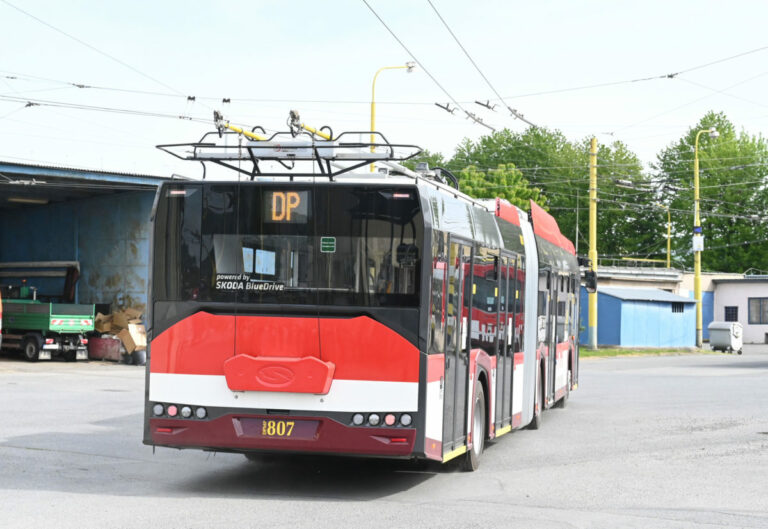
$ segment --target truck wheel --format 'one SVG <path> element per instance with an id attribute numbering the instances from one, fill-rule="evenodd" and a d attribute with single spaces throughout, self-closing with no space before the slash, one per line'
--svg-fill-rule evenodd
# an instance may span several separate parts
<path id="1" fill-rule="evenodd" d="M 22 341 L 22 349 L 24 356 L 27 361 L 34 362 L 38 360 L 41 347 L 40 341 L 34 336 L 26 336 Z"/>
<path id="2" fill-rule="evenodd" d="M 464 470 L 469 471 L 475 471 L 479 466 L 479 459 L 484 449 L 486 421 L 486 415 L 484 391 L 481 383 L 476 381 L 473 402 L 473 416 L 471 433 L 473 446 L 467 453 L 464 460 L 463 465 Z"/>

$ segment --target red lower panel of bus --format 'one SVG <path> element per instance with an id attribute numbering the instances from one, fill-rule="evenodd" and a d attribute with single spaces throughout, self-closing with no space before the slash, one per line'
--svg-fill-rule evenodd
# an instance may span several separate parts
<path id="1" fill-rule="evenodd" d="M 327 418 L 227 415 L 216 419 L 205 421 L 174 419 L 150 419 L 150 429 L 152 441 L 155 445 L 196 448 L 214 447 L 220 449 L 267 451 L 288 451 L 314 453 L 330 453 L 381 456 L 408 456 L 413 452 L 416 430 L 411 428 L 376 428 L 347 426 Z"/>
<path id="2" fill-rule="evenodd" d="M 334 365 L 333 379 L 418 382 L 419 349 L 388 327 L 366 316 L 347 318 L 309 318 L 281 316 L 243 316 L 221 315 L 199 312 L 174 324 L 152 340 L 150 366 L 152 373 L 223 375 L 226 361 L 237 355 L 274 358 L 315 358 Z"/>

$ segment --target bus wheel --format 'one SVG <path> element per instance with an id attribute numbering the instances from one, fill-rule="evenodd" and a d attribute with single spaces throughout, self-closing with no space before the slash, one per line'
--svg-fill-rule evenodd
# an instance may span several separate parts
<path id="1" fill-rule="evenodd" d="M 544 398 L 543 397 L 544 386 L 542 383 L 540 372 L 542 370 L 537 370 L 537 376 L 534 403 L 533 418 L 529 424 L 527 429 L 536 430 L 540 428 L 542 420 Z"/>
<path id="2" fill-rule="evenodd" d="M 22 340 L 22 349 L 24 356 L 27 361 L 34 362 L 38 361 L 41 346 L 40 342 L 35 336 L 29 335 Z"/>
<path id="3" fill-rule="evenodd" d="M 473 417 L 471 434 L 472 438 L 472 447 L 467 453 L 465 457 L 463 466 L 465 471 L 475 471 L 479 466 L 479 459 L 484 449 L 485 434 L 486 416 L 484 391 L 482 384 L 478 381 L 475 385 L 473 404 Z"/>

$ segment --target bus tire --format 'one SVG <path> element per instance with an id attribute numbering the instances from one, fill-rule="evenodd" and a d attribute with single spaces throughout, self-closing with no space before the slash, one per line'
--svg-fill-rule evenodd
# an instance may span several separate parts
<path id="1" fill-rule="evenodd" d="M 534 402 L 533 417 L 527 428 L 533 430 L 538 430 L 541 426 L 543 410 L 543 403 L 544 401 L 543 397 L 544 385 L 542 382 L 542 374 L 540 368 L 537 373 L 537 378 Z"/>
<path id="2" fill-rule="evenodd" d="M 475 471 L 479 466 L 479 459 L 484 449 L 485 440 L 486 418 L 486 411 L 484 391 L 482 383 L 476 381 L 473 400 L 473 413 L 471 434 L 472 440 L 472 447 L 468 450 L 463 463 L 464 470 L 469 471 Z"/>
<path id="3" fill-rule="evenodd" d="M 30 362 L 34 362 L 38 361 L 41 348 L 41 341 L 34 335 L 28 335 L 23 338 L 22 343 L 22 351 L 26 360 Z"/>

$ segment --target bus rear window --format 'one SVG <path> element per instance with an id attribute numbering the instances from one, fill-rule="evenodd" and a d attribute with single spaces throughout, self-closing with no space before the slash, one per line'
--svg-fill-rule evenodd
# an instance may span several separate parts
<path id="1" fill-rule="evenodd" d="M 156 251 L 155 275 L 162 277 L 156 283 L 155 293 L 169 300 L 232 301 L 247 303 L 311 304 L 370 306 L 418 306 L 419 278 L 423 244 L 423 222 L 415 189 L 350 187 L 334 185 L 304 187 L 269 185 L 205 184 L 201 189 L 203 200 L 186 208 L 199 207 L 198 226 L 186 210 L 173 206 L 174 202 L 191 200 L 195 195 L 169 197 L 158 209 L 155 238 L 174 250 Z M 167 279 L 174 275 L 180 278 L 175 282 Z"/>

